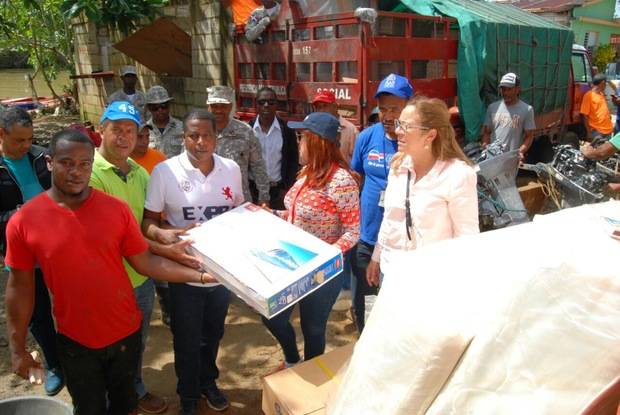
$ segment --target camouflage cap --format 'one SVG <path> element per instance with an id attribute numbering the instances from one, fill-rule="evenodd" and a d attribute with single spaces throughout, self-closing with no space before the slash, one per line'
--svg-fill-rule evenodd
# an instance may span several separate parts
<path id="1" fill-rule="evenodd" d="M 157 104 L 166 103 L 173 100 L 169 95 L 168 91 L 163 87 L 159 85 L 155 85 L 148 90 L 146 96 L 146 104 Z"/>
<path id="2" fill-rule="evenodd" d="M 208 97 L 206 103 L 207 105 L 214 104 L 233 104 L 235 97 L 235 90 L 227 86 L 214 86 L 212 87 L 208 87 L 207 90 Z"/>

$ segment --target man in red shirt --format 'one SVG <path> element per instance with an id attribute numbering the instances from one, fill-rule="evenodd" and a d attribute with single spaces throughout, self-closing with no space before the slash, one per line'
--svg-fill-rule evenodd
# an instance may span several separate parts
<path id="1" fill-rule="evenodd" d="M 122 262 L 123 256 L 138 272 L 156 278 L 179 282 L 207 283 L 216 281 L 210 275 L 181 265 L 164 258 L 151 254 L 134 217 L 125 202 L 88 187 L 94 156 L 94 147 L 89 138 L 74 130 L 64 130 L 53 137 L 47 162 L 52 174 L 52 188 L 34 198 L 12 217 L 7 227 L 7 251 L 6 262 L 11 268 L 6 289 L 7 329 L 14 372 L 25 378 L 42 366 L 27 353 L 25 342 L 28 324 L 33 309 L 34 265 L 39 264 L 53 299 L 53 313 L 57 322 L 59 360 L 66 378 L 66 383 L 77 415 L 125 415 L 136 412 L 137 402 L 134 380 L 140 348 L 140 325 L 142 317 L 137 305 L 130 282 Z"/>

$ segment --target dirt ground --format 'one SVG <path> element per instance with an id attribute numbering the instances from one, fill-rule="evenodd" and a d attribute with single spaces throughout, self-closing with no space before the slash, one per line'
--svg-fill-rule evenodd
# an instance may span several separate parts
<path id="1" fill-rule="evenodd" d="M 252 415 L 261 414 L 262 377 L 274 370 L 283 358 L 281 349 L 275 340 L 267 331 L 261 322 L 259 316 L 241 301 L 235 297 L 231 304 L 228 315 L 226 331 L 220 349 L 218 363 L 221 373 L 218 384 L 231 401 L 231 407 L 224 413 L 238 415 Z M 166 414 L 178 414 L 178 398 L 176 394 L 176 380 L 170 330 L 159 319 L 159 308 L 153 314 L 150 333 L 145 354 L 143 375 L 149 391 L 166 398 L 170 405 Z M 34 386 L 12 374 L 10 368 L 10 357 L 7 343 L 4 302 L 4 293 L 7 277 L 7 272 L 0 272 L 1 289 L 0 294 L 0 399 L 24 395 L 44 395 L 43 386 Z M 327 333 L 328 351 L 356 340 L 356 332 L 348 312 L 334 310 L 330 316 Z M 297 331 L 300 350 L 304 350 L 300 333 L 298 316 L 294 317 L 294 325 Z M 201 401 L 200 414 L 216 414 Z M 66 388 L 56 397 L 70 403 L 70 398 Z M 29 344 L 31 350 L 37 346 L 31 338 Z"/>
<path id="2" fill-rule="evenodd" d="M 261 414 L 261 397 L 262 391 L 261 378 L 275 369 L 283 358 L 281 349 L 275 340 L 267 331 L 260 320 L 259 316 L 235 296 L 228 313 L 226 331 L 220 349 L 218 364 L 221 372 L 218 384 L 231 401 L 231 407 L 224 413 L 238 415 L 250 415 Z M 143 377 L 149 391 L 167 399 L 170 405 L 166 414 L 178 414 L 178 398 L 176 394 L 176 380 L 172 347 L 172 338 L 169 328 L 161 323 L 158 305 L 153 316 L 144 359 Z M 10 357 L 7 342 L 4 297 L 7 275 L 5 271 L 0 271 L 0 399 L 25 395 L 44 395 L 43 386 L 34 386 L 12 374 L 10 366 Z M 356 331 L 347 311 L 339 311 L 333 310 L 328 323 L 327 336 L 327 351 L 352 342 L 357 338 Z M 60 116 L 42 115 L 34 119 L 34 141 L 45 146 L 54 134 L 61 129 L 73 123 L 79 122 L 79 116 Z M 303 351 L 303 342 L 299 328 L 298 313 L 294 313 L 294 325 L 298 333 L 299 348 Z M 66 388 L 56 397 L 67 402 L 72 402 Z M 215 414 L 202 401 L 200 414 Z M 29 337 L 29 349 L 34 350 L 37 346 L 33 339 Z M 344 302 L 343 309 L 351 305 Z"/>

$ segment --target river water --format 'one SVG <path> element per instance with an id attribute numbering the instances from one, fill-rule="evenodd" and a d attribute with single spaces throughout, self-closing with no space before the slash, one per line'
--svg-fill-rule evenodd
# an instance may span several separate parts
<path id="1" fill-rule="evenodd" d="M 0 69 L 0 99 L 27 97 L 31 97 L 29 83 L 24 76 L 29 73 L 34 73 L 34 69 Z M 51 96 L 51 93 L 42 76 L 38 74 L 34 81 L 36 91 L 39 96 Z M 63 94 L 63 85 L 69 85 L 69 72 L 61 72 L 58 77 L 53 83 L 56 93 Z"/>

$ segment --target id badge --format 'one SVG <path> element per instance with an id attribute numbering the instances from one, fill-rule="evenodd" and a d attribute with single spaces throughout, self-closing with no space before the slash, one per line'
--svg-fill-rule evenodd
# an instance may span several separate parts
<path id="1" fill-rule="evenodd" d="M 380 197 L 379 199 L 378 206 L 383 208 L 384 207 L 385 195 L 385 190 L 382 190 L 380 193 Z"/>

